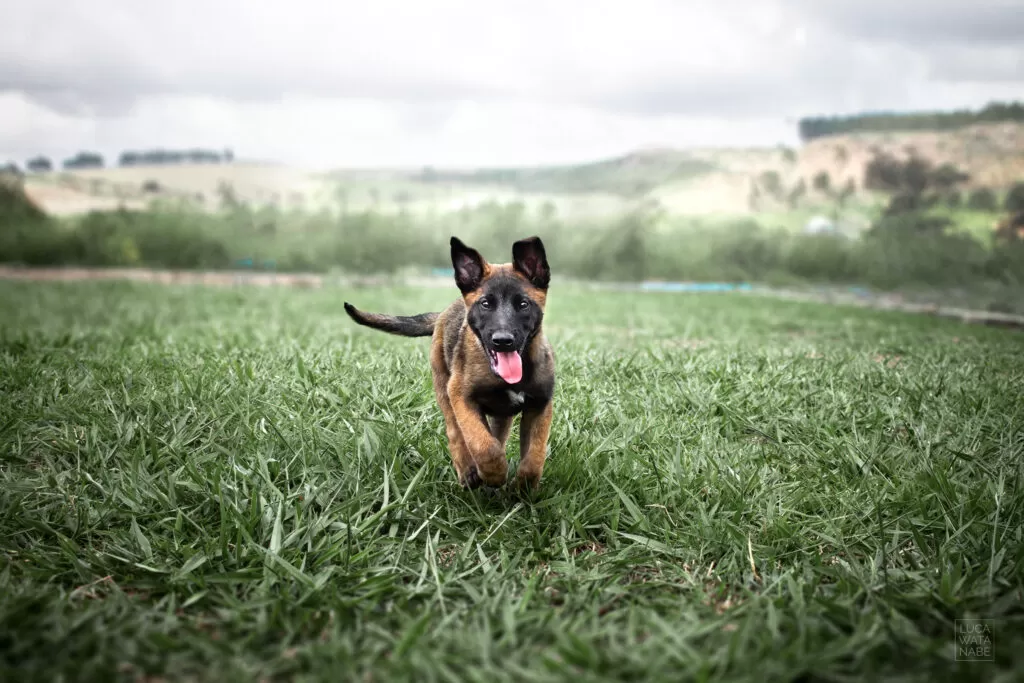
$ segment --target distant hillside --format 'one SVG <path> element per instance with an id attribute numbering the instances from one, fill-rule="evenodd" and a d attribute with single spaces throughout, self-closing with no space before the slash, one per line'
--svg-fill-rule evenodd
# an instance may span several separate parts
<path id="1" fill-rule="evenodd" d="M 679 214 L 739 214 L 760 211 L 784 211 L 792 208 L 791 198 L 799 193 L 801 208 L 830 207 L 834 190 L 850 185 L 861 195 L 866 167 L 878 153 L 902 159 L 914 153 L 937 167 L 948 164 L 970 176 L 965 188 L 987 187 L 999 191 L 1024 178 L 1024 122 L 974 123 L 945 130 L 858 131 L 817 136 L 799 148 L 760 148 L 648 149 L 609 159 L 549 167 L 464 169 L 352 169 L 320 174 L 269 163 L 166 164 L 30 173 L 25 178 L 25 191 L 36 204 L 52 214 L 73 214 L 122 206 L 139 209 L 154 200 L 185 201 L 210 211 L 219 207 L 225 192 L 242 202 L 316 211 L 323 209 L 446 212 L 487 202 L 522 201 L 531 206 L 553 204 L 560 214 L 580 217 L 612 214 L 640 197 L 656 198 L 667 211 Z"/>
<path id="2" fill-rule="evenodd" d="M 333 194 L 333 185 L 302 170 L 278 164 L 234 163 L 194 163 L 146 165 L 106 168 L 94 168 L 27 175 L 25 182 L 26 193 L 38 204 L 53 214 L 74 214 L 123 206 L 127 208 L 142 208 L 153 200 L 183 201 L 201 208 L 214 209 L 220 206 L 223 193 L 227 192 L 241 201 L 257 204 L 276 204 L 282 207 L 317 208 Z"/>
<path id="3" fill-rule="evenodd" d="M 913 153 L 937 165 L 950 164 L 971 176 L 966 187 L 989 187 L 1002 190 L 1013 183 L 1024 179 L 1024 124 L 1020 123 L 975 124 L 951 131 L 869 132 L 824 137 L 811 141 L 800 150 L 794 173 L 808 179 L 823 171 L 830 174 L 833 186 L 851 179 L 861 188 L 864 175 L 864 168 L 876 153 L 884 152 L 902 159 Z"/>
<path id="4" fill-rule="evenodd" d="M 424 183 L 457 182 L 462 184 L 497 185 L 527 193 L 606 193 L 630 197 L 643 195 L 664 184 L 701 175 L 717 169 L 716 165 L 706 160 L 695 158 L 687 152 L 669 149 L 643 151 L 612 159 L 574 165 L 524 168 L 486 169 L 462 172 L 427 169 L 414 178 Z"/>

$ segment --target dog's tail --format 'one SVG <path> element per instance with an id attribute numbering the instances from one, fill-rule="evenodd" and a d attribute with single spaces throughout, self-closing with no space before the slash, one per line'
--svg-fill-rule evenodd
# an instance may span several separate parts
<path id="1" fill-rule="evenodd" d="M 436 312 L 424 313 L 413 316 L 396 316 L 364 312 L 345 302 L 344 307 L 349 316 L 359 324 L 396 335 L 411 337 L 431 336 L 434 330 L 434 326 L 440 314 Z"/>

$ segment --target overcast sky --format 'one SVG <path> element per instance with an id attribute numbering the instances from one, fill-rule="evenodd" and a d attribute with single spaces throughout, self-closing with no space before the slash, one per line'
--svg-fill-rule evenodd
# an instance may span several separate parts
<path id="1" fill-rule="evenodd" d="M 126 148 L 233 147 L 242 158 L 269 159 L 313 167 L 387 165 L 508 165 L 585 160 L 648 146 L 770 145 L 796 142 L 796 117 L 867 110 L 978 107 L 991 100 L 1021 98 L 1024 88 L 1024 15 L 1019 0 L 676 0 L 287 0 L 3 0 L 0 17 L 0 162 L 43 153 L 61 159 L 83 148 L 114 155 Z"/>

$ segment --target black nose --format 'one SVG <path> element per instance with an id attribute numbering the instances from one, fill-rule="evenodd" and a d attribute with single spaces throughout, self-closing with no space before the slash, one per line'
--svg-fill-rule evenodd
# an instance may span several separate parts
<path id="1" fill-rule="evenodd" d="M 497 349 L 512 349 L 514 342 L 514 337 L 511 333 L 505 332 L 496 332 L 492 334 L 491 339 L 492 345 Z"/>

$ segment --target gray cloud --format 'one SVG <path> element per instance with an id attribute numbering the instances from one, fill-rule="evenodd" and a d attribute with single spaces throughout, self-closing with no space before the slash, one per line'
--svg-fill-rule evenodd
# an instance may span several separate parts
<path id="1" fill-rule="evenodd" d="M 982 50 L 953 46 L 942 50 L 937 50 L 928 57 L 929 75 L 934 81 L 953 83 L 961 83 L 965 82 L 999 84 L 1021 84 L 1024 79 L 1024 51 L 1014 47 L 1001 47 Z"/>
<path id="2" fill-rule="evenodd" d="M 679 5 L 667 1 L 636 5 L 628 12 L 598 3 L 591 12 L 534 2 L 479 5 L 445 0 L 411 17 L 408 3 L 331 9 L 329 5 L 292 2 L 286 7 L 260 2 L 222 2 L 211 9 L 197 0 L 165 4 L 36 0 L 8 9 L 11 18 L 0 31 L 0 90 L 20 91 L 54 110 L 77 115 L 117 115 L 126 112 L 138 98 L 159 95 L 205 95 L 236 101 L 271 101 L 286 96 L 357 98 L 432 106 L 459 100 L 548 101 L 654 114 L 743 116 L 794 115 L 800 107 L 827 108 L 831 101 L 841 105 L 853 83 L 867 102 L 901 94 L 907 79 L 1015 81 L 1022 51 L 1005 43 L 1024 34 L 1024 14 L 1004 1 L 979 3 L 786 0 L 762 5 L 759 15 L 737 0 Z M 866 48 L 881 49 L 879 42 L 895 48 L 883 65 Z M 1008 53 L 992 60 L 993 49 Z"/>
<path id="3" fill-rule="evenodd" d="M 24 150 L 92 134 L 114 148 L 123 140 L 169 141 L 203 139 L 257 140 L 272 155 L 314 139 L 334 136 L 338 150 L 359 148 L 366 157 L 385 144 L 425 157 L 441 144 L 488 153 L 492 139 L 514 129 L 504 148 L 510 155 L 529 143 L 541 154 L 607 148 L 614 128 L 622 145 L 690 139 L 691 130 L 744 131 L 748 142 L 761 130 L 770 145 L 798 116 L 867 110 L 978 107 L 990 99 L 1016 97 L 1024 83 L 1024 50 L 1016 41 L 1024 32 L 1024 15 L 1013 2 L 889 0 L 691 0 L 589 0 L 586 4 L 535 0 L 375 0 L 371 3 L 251 0 L 178 0 L 164 3 L 122 0 L 34 0 L 6 7 L 0 29 L 0 150 Z"/>
<path id="4" fill-rule="evenodd" d="M 792 0 L 796 9 L 825 23 L 835 30 L 857 40 L 873 42 L 892 42 L 929 48 L 942 44 L 960 44 L 973 45 L 983 48 L 999 45 L 1018 45 L 1024 35 L 1024 13 L 1018 0 L 976 0 L 969 2 L 954 0 Z"/>

